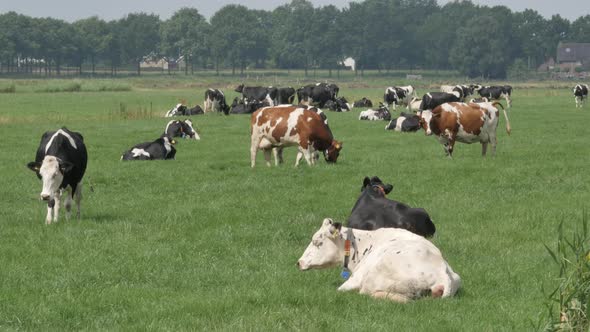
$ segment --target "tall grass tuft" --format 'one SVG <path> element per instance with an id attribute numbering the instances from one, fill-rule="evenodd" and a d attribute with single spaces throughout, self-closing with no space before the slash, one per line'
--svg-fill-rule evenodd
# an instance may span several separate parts
<path id="1" fill-rule="evenodd" d="M 550 302 L 548 308 L 550 319 L 544 330 L 553 331 L 590 331 L 590 325 L 590 254 L 588 247 L 589 237 L 587 220 L 584 212 L 581 229 L 576 230 L 570 239 L 566 238 L 563 232 L 563 223 L 559 224 L 558 231 L 557 249 L 553 250 L 544 245 L 559 269 L 558 287 L 549 295 Z M 559 312 L 554 312 L 557 305 Z"/>
<path id="2" fill-rule="evenodd" d="M 154 118 L 153 107 L 153 103 L 152 105 L 151 101 L 149 107 L 140 105 L 135 109 L 132 110 L 128 109 L 127 104 L 121 101 L 117 110 L 110 112 L 109 116 L 110 120 L 129 120 L 150 119 Z"/>
<path id="3" fill-rule="evenodd" d="M 129 84 L 123 83 L 104 83 L 99 85 L 97 91 L 102 92 L 110 92 L 127 91 L 131 91 L 131 87 Z"/>
<path id="4" fill-rule="evenodd" d="M 8 85 L 0 85 L 0 93 L 14 93 L 16 92 L 16 88 L 14 83 L 12 83 Z"/>
<path id="5" fill-rule="evenodd" d="M 80 92 L 82 89 L 82 85 L 80 82 L 76 81 L 72 81 L 70 82 L 57 82 L 50 84 L 46 86 L 43 86 L 35 90 L 35 92 L 44 92 L 48 93 L 63 92 Z"/>

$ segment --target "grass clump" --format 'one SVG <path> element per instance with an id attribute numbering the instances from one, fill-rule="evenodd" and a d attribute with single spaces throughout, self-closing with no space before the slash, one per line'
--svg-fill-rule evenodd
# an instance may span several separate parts
<path id="1" fill-rule="evenodd" d="M 550 322 L 544 329 L 550 331 L 590 331 L 590 325 L 590 254 L 588 247 L 589 238 L 587 221 L 584 214 L 582 222 L 582 229 L 574 232 L 570 240 L 563 235 L 563 224 L 559 224 L 557 247 L 555 251 L 545 246 L 559 269 L 558 286 L 550 295 L 551 302 L 548 306 L 550 318 Z M 556 305 L 559 309 L 559 313 L 554 312 Z"/>
<path id="2" fill-rule="evenodd" d="M 7 85 L 0 85 L 0 93 L 14 93 L 16 92 L 16 88 L 14 83 L 11 83 Z"/>
<path id="3" fill-rule="evenodd" d="M 98 86 L 98 87 L 97 91 L 102 92 L 110 92 L 127 91 L 131 91 L 132 89 L 130 85 L 125 83 L 116 83 L 112 82 L 110 83 L 104 83 Z"/>
<path id="4" fill-rule="evenodd" d="M 80 92 L 82 89 L 82 84 L 77 81 L 72 81 L 68 82 L 54 82 L 46 86 L 42 86 L 36 89 L 35 92 L 49 93 L 66 92 Z"/>

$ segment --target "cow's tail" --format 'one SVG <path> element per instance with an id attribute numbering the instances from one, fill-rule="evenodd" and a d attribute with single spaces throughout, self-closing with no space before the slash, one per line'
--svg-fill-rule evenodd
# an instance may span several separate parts
<path id="1" fill-rule="evenodd" d="M 511 128 L 510 123 L 508 118 L 507 113 L 503 105 L 499 102 L 494 102 L 491 104 L 495 107 L 497 107 L 499 105 L 502 109 L 506 122 L 506 130 L 509 136 L 511 133 Z"/>

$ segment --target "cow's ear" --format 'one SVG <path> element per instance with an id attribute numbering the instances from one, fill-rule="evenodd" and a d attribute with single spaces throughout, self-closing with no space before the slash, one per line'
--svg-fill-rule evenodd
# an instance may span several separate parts
<path id="1" fill-rule="evenodd" d="M 74 164 L 68 161 L 61 161 L 60 159 L 59 164 L 59 166 L 62 173 L 65 173 L 71 171 L 72 167 L 73 169 Z"/>
<path id="2" fill-rule="evenodd" d="M 334 223 L 330 226 L 329 230 L 330 236 L 335 239 L 341 236 L 340 232 L 342 227 L 342 224 L 340 223 Z"/>
<path id="3" fill-rule="evenodd" d="M 29 162 L 27 165 L 27 167 L 31 170 L 35 172 L 39 172 L 41 165 L 41 163 L 35 162 Z"/>
<path id="4" fill-rule="evenodd" d="M 387 184 L 384 186 L 384 190 L 386 195 L 390 193 L 393 189 L 393 186 L 391 184 Z"/>
<path id="5" fill-rule="evenodd" d="M 369 178 L 370 177 L 365 177 L 363 181 L 363 186 L 361 190 L 361 191 L 366 187 L 370 185 L 371 181 Z"/>

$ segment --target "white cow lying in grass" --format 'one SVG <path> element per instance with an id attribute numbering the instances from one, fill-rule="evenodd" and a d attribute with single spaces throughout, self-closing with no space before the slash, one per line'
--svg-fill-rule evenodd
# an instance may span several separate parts
<path id="1" fill-rule="evenodd" d="M 314 268 L 324 268 L 337 266 L 343 264 L 345 252 L 344 248 L 346 239 L 352 234 L 348 267 L 353 275 L 337 289 L 341 291 L 357 290 L 362 294 L 368 294 L 376 298 L 384 298 L 403 303 L 428 295 L 435 297 L 449 297 L 454 295 L 460 287 L 461 280 L 444 259 L 439 249 L 433 244 L 421 236 L 412 233 L 403 229 L 389 228 L 382 228 L 372 231 L 355 230 L 350 231 L 339 223 L 335 223 L 330 219 L 324 219 L 322 226 L 313 236 L 312 240 L 298 262 L 299 269 L 303 271 Z"/>

